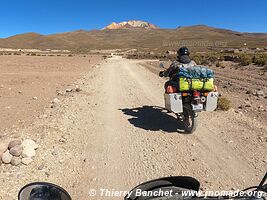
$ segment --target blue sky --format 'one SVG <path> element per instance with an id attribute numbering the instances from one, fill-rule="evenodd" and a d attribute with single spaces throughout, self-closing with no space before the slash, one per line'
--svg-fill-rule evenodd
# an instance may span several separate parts
<path id="1" fill-rule="evenodd" d="M 186 26 L 200 24 L 205 24 L 211 26 L 230 29 L 245 32 L 267 32 L 267 0 L 250 1 L 252 0 L 222 0 L 218 1 L 214 0 L 182 0 L 163 0 L 159 1 L 155 0 L 115 0 L 111 1 L 105 0 L 14 0 L 9 1 L 1 1 L 0 6 L 0 38 L 27 32 L 37 32 L 43 34 L 48 34 L 83 29 L 87 30 L 100 29 L 113 21 L 118 22 L 133 19 L 145 20 L 155 24 L 163 28 L 175 28 L 178 26 Z"/>

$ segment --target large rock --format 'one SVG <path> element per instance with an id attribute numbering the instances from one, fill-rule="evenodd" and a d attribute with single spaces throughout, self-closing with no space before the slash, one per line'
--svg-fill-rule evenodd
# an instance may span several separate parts
<path id="1" fill-rule="evenodd" d="M 30 157 L 25 157 L 27 158 L 22 158 L 22 160 L 21 160 L 24 165 L 28 165 L 33 162 L 33 159 Z"/>
<path id="2" fill-rule="evenodd" d="M 28 149 L 34 149 L 34 150 L 38 148 L 38 146 L 33 140 L 29 139 L 25 139 L 22 143 L 23 148 Z"/>
<path id="3" fill-rule="evenodd" d="M 17 157 L 21 155 L 23 151 L 23 149 L 22 145 L 17 145 L 13 147 L 9 150 L 9 151 L 11 155 L 16 156 L 17 156 Z"/>
<path id="4" fill-rule="evenodd" d="M 11 165 L 15 166 L 19 166 L 17 165 L 21 164 L 21 158 L 19 157 L 13 156 L 12 160 L 11 161 Z"/>
<path id="5" fill-rule="evenodd" d="M 9 142 L 8 148 L 10 149 L 16 146 L 21 145 L 21 140 L 13 140 Z"/>
<path id="6" fill-rule="evenodd" d="M 4 153 L 8 148 L 8 142 L 2 141 L 0 143 L 0 154 Z"/>
<path id="7" fill-rule="evenodd" d="M 35 152 L 34 148 L 28 147 L 24 147 L 23 149 L 22 156 L 23 158 L 30 157 L 34 157 L 36 154 L 36 150 Z"/>
<path id="8" fill-rule="evenodd" d="M 7 164 L 11 163 L 11 161 L 13 157 L 9 152 L 8 150 L 2 154 L 2 159 L 3 163 Z"/>

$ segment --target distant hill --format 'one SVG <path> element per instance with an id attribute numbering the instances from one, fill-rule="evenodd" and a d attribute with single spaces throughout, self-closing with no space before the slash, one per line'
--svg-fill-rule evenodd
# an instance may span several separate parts
<path id="1" fill-rule="evenodd" d="M 180 27 L 176 29 L 144 28 L 120 28 L 116 29 L 106 28 L 102 30 L 83 31 L 85 30 L 47 35 L 43 35 L 35 33 L 29 33 L 17 35 L 3 39 L 0 39 L 0 48 L 25 48 L 48 49 L 66 49 L 74 51 L 87 51 L 93 49 L 112 49 L 131 48 L 151 50 L 154 51 L 175 49 L 180 46 L 185 45 L 189 46 L 191 49 L 200 51 L 209 49 L 236 48 L 244 47 L 244 42 L 249 47 L 267 47 L 267 33 L 244 33 L 223 29 L 216 28 L 203 25 L 195 25 L 197 26 Z"/>

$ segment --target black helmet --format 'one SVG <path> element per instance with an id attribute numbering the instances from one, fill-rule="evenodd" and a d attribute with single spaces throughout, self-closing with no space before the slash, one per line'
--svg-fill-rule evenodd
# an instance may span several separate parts
<path id="1" fill-rule="evenodd" d="M 181 47 L 177 52 L 178 57 L 179 56 L 187 55 L 191 54 L 189 53 L 189 49 L 188 48 L 184 46 L 185 47 Z"/>

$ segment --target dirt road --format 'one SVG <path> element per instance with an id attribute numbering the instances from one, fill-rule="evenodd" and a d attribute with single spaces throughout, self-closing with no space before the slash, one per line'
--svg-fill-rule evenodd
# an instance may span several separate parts
<path id="1" fill-rule="evenodd" d="M 22 137 L 32 136 L 40 146 L 34 161 L 30 166 L 22 166 L 17 168 L 1 166 L 1 176 L 4 180 L 0 188 L 0 198 L 13 197 L 21 186 L 29 182 L 42 180 L 59 184 L 67 189 L 75 199 L 94 199 L 89 194 L 94 188 L 96 193 L 95 199 L 123 199 L 123 197 L 102 197 L 99 189 L 103 188 L 111 190 L 128 190 L 143 181 L 164 176 L 179 175 L 189 175 L 201 180 L 203 190 L 241 189 L 247 186 L 256 185 L 261 177 L 265 173 L 267 158 L 266 125 L 260 124 L 232 111 L 224 112 L 201 113 L 199 119 L 199 126 L 194 134 L 179 134 L 176 130 L 181 128 L 173 116 L 163 110 L 163 80 L 139 64 L 141 61 L 127 60 L 120 57 L 113 57 L 93 69 L 77 83 L 83 91 L 66 97 L 55 109 L 45 111 L 47 118 L 39 119 L 30 127 L 20 132 Z"/>

